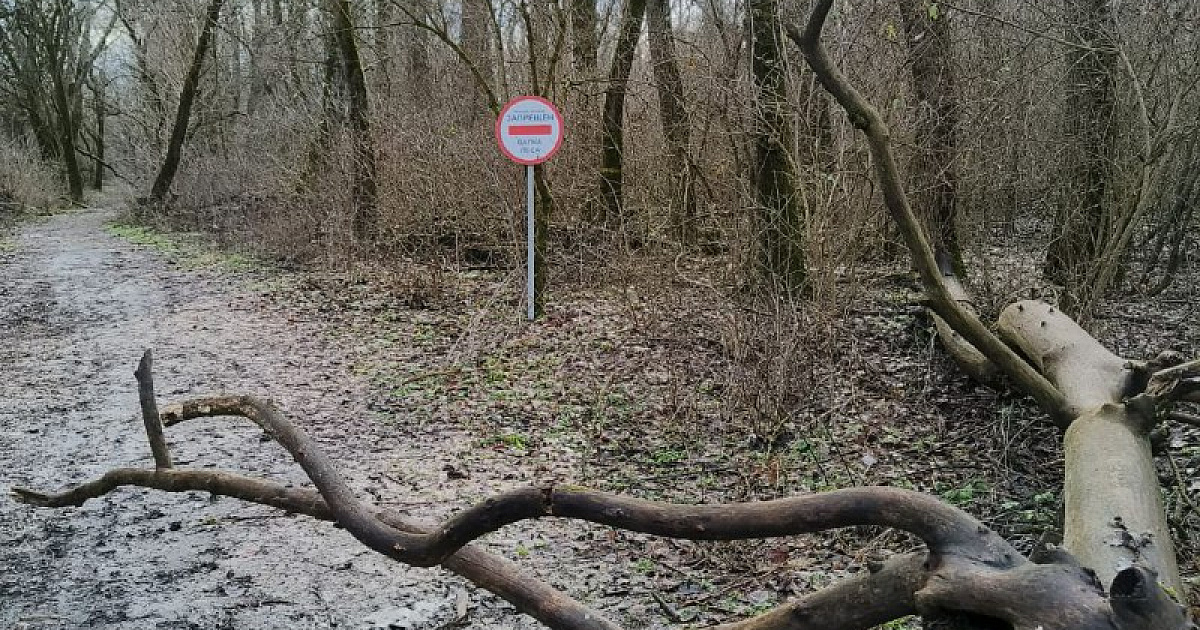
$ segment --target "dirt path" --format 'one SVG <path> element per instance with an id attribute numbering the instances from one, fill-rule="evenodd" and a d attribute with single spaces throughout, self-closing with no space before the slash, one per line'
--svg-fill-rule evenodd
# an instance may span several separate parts
<path id="1" fill-rule="evenodd" d="M 312 324 L 293 320 L 285 310 L 269 305 L 217 270 L 182 270 L 157 253 L 105 233 L 111 211 L 91 210 L 56 216 L 22 226 L 0 253 L 0 492 L 0 628 L 66 628 L 437 628 L 453 617 L 459 592 L 471 593 L 471 628 L 514 628 L 530 626 L 504 606 L 442 571 L 403 568 L 370 554 L 343 532 L 321 523 L 199 493 L 172 495 L 127 489 L 73 510 L 36 510 L 13 502 L 5 491 L 14 484 L 46 489 L 86 480 L 114 466 L 149 466 L 151 459 L 140 430 L 132 371 L 143 348 L 154 348 L 160 398 L 168 400 L 227 391 L 265 393 L 293 412 L 344 463 L 359 449 L 388 452 L 391 462 L 409 462 L 398 474 L 438 477 L 441 454 L 423 444 L 419 453 L 373 424 L 364 410 L 364 384 L 352 375 L 338 349 L 328 345 Z M 285 453 L 243 422 L 223 419 L 171 431 L 169 437 L 178 465 L 235 469 L 272 479 L 299 482 L 303 479 Z M 381 479 L 348 464 L 352 484 L 369 492 Z"/>

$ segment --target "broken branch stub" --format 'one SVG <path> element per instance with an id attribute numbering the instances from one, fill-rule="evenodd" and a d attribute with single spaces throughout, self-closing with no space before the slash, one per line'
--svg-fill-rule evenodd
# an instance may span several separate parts
<path id="1" fill-rule="evenodd" d="M 144 425 L 147 437 L 157 468 L 168 469 L 172 467 L 171 456 L 164 436 L 161 418 L 158 412 L 152 372 L 152 350 L 146 349 L 134 374 L 138 383 L 139 401 Z"/>

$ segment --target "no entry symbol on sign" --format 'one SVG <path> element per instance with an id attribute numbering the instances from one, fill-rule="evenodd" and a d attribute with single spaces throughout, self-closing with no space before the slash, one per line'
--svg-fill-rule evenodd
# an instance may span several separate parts
<path id="1" fill-rule="evenodd" d="M 553 104 L 543 98 L 532 96 L 520 96 L 508 102 L 501 111 L 496 121 L 495 132 L 499 146 L 504 155 L 516 163 L 528 166 L 539 164 L 550 159 L 562 144 L 563 134 L 562 117 Z"/>

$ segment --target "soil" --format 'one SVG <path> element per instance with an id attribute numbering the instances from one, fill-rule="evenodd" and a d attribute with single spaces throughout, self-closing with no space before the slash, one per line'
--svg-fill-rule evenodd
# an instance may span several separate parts
<path id="1" fill-rule="evenodd" d="M 153 466 L 140 423 L 133 370 L 144 349 L 154 349 L 158 396 L 163 403 L 221 392 L 267 396 L 325 447 L 362 498 L 432 520 L 495 493 L 528 483 L 564 480 L 649 498 L 691 503 L 760 499 L 854 485 L 891 484 L 931 492 L 968 510 L 1028 552 L 1037 540 L 1054 539 L 1061 484 L 1059 438 L 1028 401 L 975 386 L 937 351 L 906 275 L 868 270 L 854 299 L 817 314 L 791 308 L 767 313 L 735 304 L 708 283 L 722 259 L 609 268 L 602 286 L 560 278 L 546 318 L 533 325 L 521 321 L 515 270 L 465 271 L 403 259 L 383 265 L 284 271 L 251 259 L 187 245 L 187 238 L 113 228 L 120 215 L 112 205 L 23 223 L 0 249 L 0 485 L 55 489 L 96 477 L 113 466 Z M 332 525 L 225 498 L 124 489 L 75 509 L 37 510 L 0 496 L 0 628 L 535 628 L 510 607 L 442 570 L 408 568 L 375 556 Z M 718 544 L 665 541 L 577 523 L 538 520 L 508 527 L 479 542 L 632 629 L 740 619 L 862 568 L 867 562 L 914 545 L 905 535 L 868 529 L 781 540 Z M 227 469 L 299 485 L 307 481 L 285 453 L 244 420 L 218 419 L 188 423 L 167 432 L 177 466 Z M 1115 301 L 1097 322 L 1098 335 L 1127 357 L 1143 357 L 1168 347 L 1194 351 L 1200 339 L 1189 288 L 1154 305 Z M 1184 574 L 1194 577 L 1200 515 L 1184 500 L 1200 491 L 1163 468 L 1169 508 L 1176 521 Z M 1174 425 L 1168 447 L 1185 477 L 1200 468 L 1200 434 Z"/>

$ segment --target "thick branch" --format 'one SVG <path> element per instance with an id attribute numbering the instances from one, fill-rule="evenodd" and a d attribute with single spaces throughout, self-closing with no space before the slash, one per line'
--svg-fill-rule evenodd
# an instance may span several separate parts
<path id="1" fill-rule="evenodd" d="M 1112 623 L 1113 614 L 1094 576 L 1068 556 L 1057 564 L 1001 563 L 961 555 L 909 554 L 892 559 L 864 573 L 801 598 L 754 619 L 719 627 L 713 630 L 862 630 L 908 614 L 938 615 L 963 611 L 1007 621 L 1014 630 L 1175 630 L 1188 627 L 1179 607 L 1152 588 L 1153 575 L 1139 569 L 1136 584 L 1123 572 L 1114 584 L 1114 595 L 1121 597 L 1121 623 Z M 55 496 L 14 488 L 19 500 L 39 506 L 56 507 L 79 505 L 125 484 L 176 492 L 206 491 L 305 514 L 324 520 L 335 520 L 332 511 L 316 492 L 216 471 L 116 469 L 100 479 Z M 536 579 L 525 576 L 519 566 L 468 545 L 446 559 L 441 565 L 503 598 L 555 630 L 619 630 L 600 615 Z M 395 530 L 416 533 L 430 531 L 429 527 L 394 512 L 379 510 L 372 515 Z"/>
<path id="2" fill-rule="evenodd" d="M 390 528 L 382 531 L 366 506 L 357 501 L 319 446 L 267 404 L 251 397 L 219 397 L 193 401 L 168 408 L 162 415 L 168 427 L 188 418 L 241 415 L 257 423 L 287 449 L 312 479 L 343 526 L 370 547 L 406 563 L 433 566 L 471 540 L 521 520 L 552 516 L 578 519 L 642 533 L 695 540 L 734 540 L 795 535 L 842 527 L 868 525 L 895 527 L 919 536 L 934 553 L 964 556 L 1001 566 L 1014 566 L 1025 561 L 1007 542 L 966 513 L 925 494 L 889 487 L 854 488 L 763 502 L 721 505 L 677 505 L 643 500 L 570 486 L 518 489 L 488 499 L 451 517 L 428 535 L 415 535 Z"/>
<path id="3" fill-rule="evenodd" d="M 841 630 L 865 630 L 917 612 L 915 593 L 922 588 L 929 575 L 925 565 L 927 555 L 918 553 L 897 556 L 864 572 L 787 603 L 757 617 L 740 622 L 719 626 L 712 630 L 827 630 L 834 628 Z"/>
<path id="4" fill-rule="evenodd" d="M 877 111 L 845 78 L 832 62 L 821 41 L 821 33 L 833 0 L 820 0 L 815 7 L 803 32 L 788 27 L 788 36 L 799 46 L 817 78 L 846 111 L 853 125 L 864 133 L 881 187 L 886 207 L 903 236 L 922 281 L 931 308 L 970 343 L 1038 401 L 1039 405 L 1061 426 L 1065 427 L 1069 422 L 1062 395 L 1055 387 L 995 335 L 972 313 L 957 303 L 943 279 L 924 231 L 912 212 L 890 146 L 890 131 Z"/>
<path id="5" fill-rule="evenodd" d="M 267 404 L 249 397 L 223 397 L 191 402 L 169 408 L 161 416 L 170 425 L 196 416 L 239 415 L 255 421 L 289 450 L 316 484 L 322 495 L 227 473 L 168 470 L 114 470 L 99 480 L 55 496 L 15 489 L 21 500 L 44 506 L 76 505 L 125 483 L 174 491 L 205 490 L 338 521 L 359 539 L 380 534 L 400 542 L 382 552 L 403 562 L 433 558 L 558 630 L 615 630 L 615 626 L 566 596 L 522 575 L 518 567 L 474 549 L 456 546 L 513 521 L 544 516 L 576 518 L 636 531 L 673 537 L 716 540 L 778 536 L 852 525 L 880 525 L 904 529 L 924 539 L 931 551 L 922 563 L 915 555 L 894 560 L 879 570 L 809 596 L 766 615 L 731 627 L 737 630 L 753 630 L 865 628 L 915 610 L 926 615 L 962 611 L 1004 620 L 1015 630 L 1139 630 L 1186 627 L 1180 610 L 1171 602 L 1130 582 L 1127 622 L 1113 623 L 1114 613 L 1093 575 L 1073 561 L 1049 565 L 1032 565 L 995 534 L 958 509 L 924 495 L 892 488 L 860 488 L 768 502 L 721 506 L 679 506 L 614 496 L 579 488 L 525 488 L 489 499 L 433 528 L 357 502 L 317 445 Z M 1150 612 L 1160 623 L 1146 625 L 1136 621 Z M 363 531 L 365 518 L 377 529 Z"/>
<path id="6" fill-rule="evenodd" d="M 41 507 L 66 507 L 83 505 L 86 501 L 103 496 L 123 486 L 136 486 L 171 492 L 204 491 L 308 515 L 324 520 L 332 520 L 332 516 L 318 493 L 308 490 L 290 488 L 274 483 L 225 472 L 169 469 L 152 470 L 128 468 L 118 468 L 107 472 L 100 478 L 57 494 L 50 494 L 15 487 L 11 490 L 22 502 Z"/>
<path id="7" fill-rule="evenodd" d="M 972 378 L 978 382 L 991 387 L 998 387 L 1002 374 L 997 365 L 961 336 L 943 319 L 931 311 L 930 315 L 943 345 L 958 366 Z M 950 268 L 946 265 L 942 265 L 943 280 L 953 299 L 963 307 L 974 311 L 966 290 Z"/>
<path id="8" fill-rule="evenodd" d="M 1024 301 L 1007 306 L 999 318 L 1000 332 L 1019 346 L 1065 395 L 1071 413 L 1077 416 L 1064 435 L 1065 478 L 1064 483 L 1064 544 L 1082 563 L 1095 569 L 1103 582 L 1110 583 L 1123 568 L 1138 564 L 1154 569 L 1162 582 L 1182 593 L 1172 539 L 1160 496 L 1158 476 L 1147 437 L 1156 420 L 1152 393 L 1137 395 L 1143 384 L 1135 365 L 1111 352 L 1067 315 L 1044 302 Z M 1167 368 L 1168 381 L 1187 371 Z"/>

